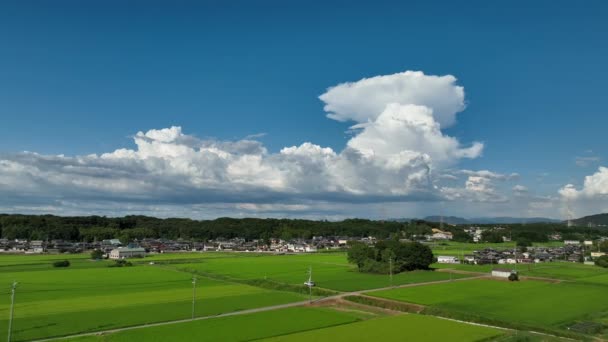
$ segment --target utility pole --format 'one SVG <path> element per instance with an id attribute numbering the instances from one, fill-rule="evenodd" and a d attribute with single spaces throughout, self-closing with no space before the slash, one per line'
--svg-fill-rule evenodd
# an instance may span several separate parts
<path id="1" fill-rule="evenodd" d="M 309 303 L 312 303 L 312 286 L 310 285 L 308 286 L 309 290 Z"/>
<path id="2" fill-rule="evenodd" d="M 8 333 L 8 337 L 7 341 L 9 342 L 11 341 L 12 329 L 12 325 L 14 310 L 14 305 L 15 297 L 16 287 L 18 283 L 15 280 L 12 285 L 11 294 L 11 303 L 9 320 Z"/>
<path id="3" fill-rule="evenodd" d="M 307 284 L 307 285 L 309 289 L 309 303 L 312 303 L 312 288 L 313 284 L 312 277 L 312 265 L 310 265 L 309 268 L 309 278 Z"/>
<path id="4" fill-rule="evenodd" d="M 191 318 L 194 319 L 195 317 L 195 311 L 196 293 L 196 287 L 197 279 L 195 275 L 192 279 L 193 288 L 192 299 L 192 311 Z"/>

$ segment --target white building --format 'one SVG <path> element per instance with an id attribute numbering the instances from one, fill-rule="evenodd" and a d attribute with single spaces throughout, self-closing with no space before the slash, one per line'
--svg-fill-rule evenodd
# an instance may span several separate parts
<path id="1" fill-rule="evenodd" d="M 580 241 L 576 240 L 564 240 L 564 244 L 567 245 L 580 245 Z"/>
<path id="2" fill-rule="evenodd" d="M 34 241 L 30 241 L 29 246 L 32 253 L 43 253 L 45 250 L 44 246 L 44 242 L 40 240 L 32 240 Z"/>
<path id="3" fill-rule="evenodd" d="M 459 259 L 457 257 L 451 256 L 439 256 L 437 257 L 437 261 L 438 263 L 453 264 L 457 264 L 459 263 Z"/>
<path id="4" fill-rule="evenodd" d="M 110 260 L 111 259 L 122 259 L 136 257 L 143 257 L 147 254 L 146 253 L 144 248 L 118 248 L 113 250 L 112 250 L 109 255 Z"/>
<path id="5" fill-rule="evenodd" d="M 494 277 L 504 278 L 508 278 L 512 273 L 516 274 L 517 272 L 513 270 L 509 269 L 503 269 L 497 268 L 492 270 L 491 275 Z"/>
<path id="6" fill-rule="evenodd" d="M 439 232 L 432 234 L 431 238 L 435 240 L 451 240 L 453 236 L 451 233 L 447 232 Z"/>

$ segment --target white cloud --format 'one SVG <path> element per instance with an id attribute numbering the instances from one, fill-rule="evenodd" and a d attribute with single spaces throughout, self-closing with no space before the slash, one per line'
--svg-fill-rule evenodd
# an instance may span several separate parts
<path id="1" fill-rule="evenodd" d="M 466 176 L 464 183 L 464 187 L 452 187 L 444 186 L 439 189 L 445 198 L 452 201 L 456 200 L 482 203 L 480 202 L 494 203 L 505 202 L 509 199 L 500 189 L 499 184 L 519 178 L 519 174 L 515 173 L 507 174 L 503 174 L 486 170 L 468 170 L 449 170 L 439 178 L 447 178 L 453 180 L 461 179 L 457 176 Z M 520 195 L 525 187 L 517 184 L 512 190 L 520 190 Z"/>
<path id="2" fill-rule="evenodd" d="M 563 197 L 568 199 L 587 198 L 608 198 L 608 167 L 604 167 L 600 166 L 597 172 L 591 175 L 585 177 L 583 185 L 581 189 L 577 190 L 573 184 L 568 184 L 559 190 L 559 194 Z"/>
<path id="3" fill-rule="evenodd" d="M 326 103 L 324 108 L 328 117 L 340 121 L 355 121 L 361 123 L 375 120 L 385 109 L 388 104 L 394 103 L 404 105 L 419 105 L 434 109 L 434 119 L 444 128 L 455 123 L 455 114 L 465 109 L 464 94 L 464 88 L 456 85 L 456 79 L 453 75 L 439 76 L 431 76 L 419 71 L 407 71 L 396 74 L 366 78 L 356 82 L 343 83 L 328 89 L 326 93 L 321 95 L 320 99 Z"/>
<path id="4" fill-rule="evenodd" d="M 433 110 L 427 107 L 415 105 L 403 105 L 392 103 L 387 105 L 380 115 L 373 121 L 356 125 L 351 128 L 360 129 L 359 133 L 348 142 L 348 146 L 366 155 L 386 160 L 400 160 L 402 155 L 425 157 L 438 168 L 453 164 L 462 158 L 477 158 L 481 153 L 484 145 L 480 143 L 475 143 L 470 147 L 463 149 L 457 139 L 444 135 L 441 131 L 439 125 L 433 118 Z"/>
<path id="5" fill-rule="evenodd" d="M 341 151 L 307 142 L 297 146 L 288 146 L 275 153 L 270 152 L 252 136 L 236 141 L 202 140 L 184 133 L 181 127 L 148 130 L 134 135 L 135 148 L 123 148 L 103 154 L 71 157 L 21 153 L 0 157 L 0 194 L 26 201 L 34 197 L 47 199 L 54 203 L 58 200 L 114 201 L 133 203 L 164 203 L 168 205 L 211 203 L 242 203 L 233 209 L 254 212 L 270 212 L 276 210 L 301 212 L 310 207 L 301 206 L 301 201 L 350 202 L 363 203 L 427 199 L 458 194 L 468 198 L 470 193 L 484 194 L 481 198 L 498 199 L 492 180 L 509 180 L 517 175 L 502 175 L 488 171 L 462 171 L 468 178 L 464 189 L 440 189 L 433 184 L 434 173 L 440 181 L 442 171 L 465 158 L 477 158 L 482 154 L 483 144 L 477 142 L 465 147 L 456 138 L 445 135 L 440 129 L 454 123 L 456 113 L 464 109 L 464 91 L 453 76 L 427 76 L 420 72 L 405 72 L 392 75 L 375 77 L 333 87 L 320 97 L 326 104 L 325 109 L 331 118 L 358 122 L 352 128 L 354 134 Z"/>
<path id="6" fill-rule="evenodd" d="M 574 184 L 567 184 L 558 190 L 561 200 L 561 211 L 564 218 L 574 218 L 599 213 L 608 212 L 608 167 L 604 167 L 600 166 L 594 174 L 586 176 L 581 187 L 577 188 Z"/>
<path id="7" fill-rule="evenodd" d="M 517 173 L 505 174 L 498 173 L 487 170 L 480 170 L 476 171 L 468 170 L 461 170 L 457 172 L 464 175 L 480 177 L 489 179 L 500 180 L 511 180 L 516 179 L 520 176 Z"/>

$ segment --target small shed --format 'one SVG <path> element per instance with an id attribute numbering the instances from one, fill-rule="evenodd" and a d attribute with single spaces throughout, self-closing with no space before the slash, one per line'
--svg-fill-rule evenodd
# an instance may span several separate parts
<path id="1" fill-rule="evenodd" d="M 492 270 L 491 274 L 493 277 L 506 278 L 510 278 L 508 277 L 512 274 L 517 274 L 517 271 L 509 269 L 500 268 L 496 268 Z"/>

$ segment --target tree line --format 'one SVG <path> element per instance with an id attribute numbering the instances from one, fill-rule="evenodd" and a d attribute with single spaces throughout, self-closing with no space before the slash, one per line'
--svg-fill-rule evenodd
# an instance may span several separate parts
<path id="1" fill-rule="evenodd" d="M 318 221 L 298 219 L 219 218 L 212 220 L 195 220 L 184 218 L 169 218 L 165 219 L 143 216 L 107 217 L 98 216 L 66 217 L 47 215 L 32 215 L 0 214 L 1 238 L 40 240 L 60 239 L 74 241 L 89 241 L 117 238 L 128 242 L 135 239 L 152 238 L 180 239 L 202 241 L 220 238 L 244 238 L 248 240 L 259 239 L 280 238 L 286 240 L 297 238 L 309 239 L 315 236 L 351 236 L 358 237 L 373 236 L 379 238 L 386 238 L 397 235 L 406 230 L 412 234 L 430 234 L 431 226 L 425 222 L 407 223 L 388 221 L 376 221 L 364 219 L 349 219 L 341 221 Z"/>
<path id="2" fill-rule="evenodd" d="M 204 241 L 212 239 L 241 237 L 247 240 L 277 238 L 288 240 L 295 238 L 309 239 L 315 236 L 343 236 L 360 237 L 371 236 L 381 239 L 395 238 L 416 240 L 430 234 L 432 228 L 437 228 L 440 224 L 418 220 L 404 222 L 358 219 L 348 219 L 341 221 L 308 220 L 298 219 L 220 218 L 212 220 L 195 220 L 184 218 L 168 218 L 164 219 L 142 216 L 109 217 L 99 216 L 88 216 L 66 217 L 50 215 L 34 215 L 0 214 L 0 237 L 10 239 L 49 240 L 56 239 L 75 241 L 89 241 L 117 238 L 126 241 L 147 238 L 159 238 Z M 500 225 L 508 230 L 494 232 L 490 230 L 484 236 L 484 240 L 500 242 L 505 234 L 510 234 L 514 240 L 525 240 L 533 242 L 546 242 L 549 234 L 560 233 L 564 239 L 582 240 L 606 235 L 606 228 L 567 227 L 562 224 L 537 223 L 539 224 Z M 472 242 L 472 238 L 463 230 L 468 225 L 460 226 L 445 225 L 442 229 L 453 233 L 453 241 Z"/>

